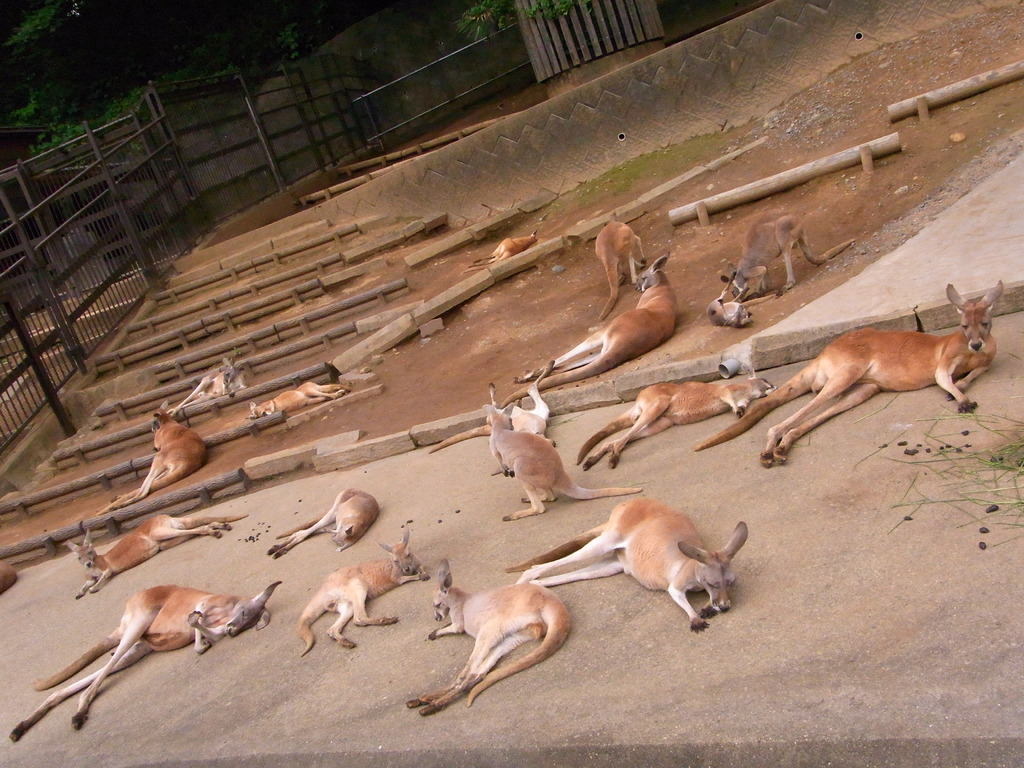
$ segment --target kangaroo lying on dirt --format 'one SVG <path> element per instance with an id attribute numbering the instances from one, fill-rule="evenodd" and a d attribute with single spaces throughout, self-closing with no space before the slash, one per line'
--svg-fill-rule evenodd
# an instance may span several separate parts
<path id="1" fill-rule="evenodd" d="M 799 246 L 806 259 L 812 264 L 820 266 L 853 243 L 852 239 L 831 249 L 818 258 L 814 257 L 807 242 L 802 226 L 794 215 L 770 211 L 757 219 L 747 233 L 741 259 L 732 274 L 722 279 L 732 282 L 734 295 L 739 302 L 748 296 L 759 296 L 769 291 L 768 266 L 773 260 L 781 255 L 786 263 L 787 281 L 779 294 L 795 286 L 796 280 L 792 262 L 792 253 L 794 246 Z"/>
<path id="2" fill-rule="evenodd" d="M 947 298 L 960 312 L 960 329 L 948 335 L 938 336 L 909 331 L 883 331 L 865 328 L 843 334 L 831 343 L 812 361 L 775 392 L 750 407 L 740 420 L 695 447 L 697 451 L 725 442 L 746 431 L 777 407 L 809 392 L 816 393 L 810 402 L 779 424 L 769 429 L 765 448 L 760 457 L 763 467 L 785 463 L 794 441 L 830 418 L 862 403 L 879 391 L 899 392 L 917 390 L 936 383 L 958 402 L 958 413 L 972 413 L 978 404 L 969 400 L 964 391 L 971 382 L 988 370 L 997 351 L 996 339 L 990 335 L 992 308 L 1002 293 L 1004 285 L 1000 282 L 979 299 L 965 301 L 950 283 L 947 287 Z"/>
<path id="3" fill-rule="evenodd" d="M 223 531 L 231 531 L 230 523 L 243 519 L 248 515 L 225 517 L 174 517 L 162 514 L 150 518 L 122 538 L 103 554 L 98 554 L 92 544 L 91 532 L 80 522 L 80 528 L 85 537 L 79 546 L 72 541 L 64 542 L 86 569 L 88 579 L 74 598 L 78 599 L 89 593 L 98 592 L 111 578 L 150 559 L 158 553 L 177 545 L 193 537 L 206 535 L 220 538 Z"/>
<path id="4" fill-rule="evenodd" d="M 447 706 L 465 691 L 469 691 L 467 706 L 471 706 L 476 697 L 493 684 L 539 663 L 551 656 L 562 646 L 571 629 L 571 620 L 567 608 L 553 592 L 541 586 L 530 584 L 508 585 L 471 594 L 454 586 L 448 561 L 443 559 L 437 574 L 438 585 L 433 602 L 437 621 L 451 620 L 447 626 L 430 632 L 427 639 L 434 640 L 441 636 L 465 633 L 476 639 L 469 661 L 450 686 L 407 701 L 408 708 L 423 707 L 418 711 L 422 715 L 434 714 Z M 526 655 L 504 667 L 491 671 L 500 660 L 520 645 L 532 639 L 540 640 L 541 644 Z"/>
<path id="5" fill-rule="evenodd" d="M 516 478 L 522 483 L 531 505 L 527 509 L 502 517 L 505 522 L 546 512 L 544 501 L 555 501 L 557 491 L 573 498 L 582 500 L 640 493 L 642 488 L 615 488 L 589 489 L 578 486 L 566 473 L 557 451 L 548 439 L 531 433 L 513 431 L 511 423 L 511 405 L 502 411 L 486 404 L 484 408 L 491 429 L 490 448 L 499 465 L 500 471 L 507 476 Z"/>
<path id="6" fill-rule="evenodd" d="M 324 516 L 296 529 L 279 535 L 277 539 L 288 538 L 285 542 L 272 546 L 266 553 L 276 559 L 285 554 L 299 543 L 316 533 L 326 530 L 332 525 L 331 538 L 337 546 L 337 551 L 342 551 L 357 542 L 377 519 L 379 514 L 379 506 L 377 500 L 371 495 L 358 489 L 346 489 L 338 494 L 332 506 Z"/>
<path id="7" fill-rule="evenodd" d="M 190 588 L 169 585 L 153 587 L 137 593 L 128 599 L 119 627 L 69 666 L 49 678 L 36 682 L 33 687 L 40 692 L 66 680 L 112 649 L 114 653 L 101 669 L 52 694 L 26 719 L 21 721 L 10 733 L 10 739 L 16 742 L 53 708 L 80 690 L 84 689 L 71 725 L 78 731 L 86 722 L 91 704 L 107 676 L 123 670 L 153 652 L 179 649 L 194 642 L 197 653 L 202 653 L 225 635 L 233 637 L 254 626 L 259 630 L 270 622 L 270 614 L 265 605 L 280 582 L 275 582 L 250 601 L 237 596 L 214 594 Z"/>
<path id="8" fill-rule="evenodd" d="M 751 312 L 742 303 L 735 301 L 725 302 L 724 300 L 729 289 L 728 283 L 720 296 L 709 304 L 706 310 L 708 318 L 712 325 L 720 327 L 729 327 L 742 328 L 750 324 L 753 320 Z"/>
<path id="9" fill-rule="evenodd" d="M 676 296 L 663 271 L 668 258 L 667 253 L 657 260 L 640 275 L 635 287 L 642 293 L 637 307 L 616 317 L 604 328 L 546 366 L 517 378 L 517 383 L 537 379 L 543 372 L 551 370 L 558 372 L 545 378 L 540 389 L 547 389 L 600 374 L 650 351 L 669 339 L 674 332 L 678 313 Z M 529 391 L 521 388 L 503 401 L 502 407 L 527 395 Z"/>
<path id="10" fill-rule="evenodd" d="M 235 392 L 245 388 L 244 373 L 225 357 L 222 361 L 221 368 L 204 376 L 193 391 L 177 406 L 168 413 L 173 417 L 189 403 L 227 395 L 233 396 Z"/>
<path id="11" fill-rule="evenodd" d="M 543 554 L 508 568 L 508 572 L 525 571 L 518 581 L 550 586 L 626 573 L 632 576 L 647 589 L 667 591 L 672 598 L 689 615 L 691 631 L 698 632 L 707 628 L 707 619 L 731 608 L 729 590 L 736 580 L 730 563 L 748 537 L 746 523 L 738 522 L 725 548 L 717 551 L 706 550 L 689 516 L 655 499 L 644 498 L 621 503 L 614 508 L 608 521 Z M 687 599 L 687 591 L 708 591 L 710 602 L 698 615 Z M 575 570 L 552 576 L 545 575 L 564 567 L 588 562 Z"/>
<path id="12" fill-rule="evenodd" d="M 305 382 L 295 389 L 285 391 L 270 400 L 257 404 L 249 402 L 250 413 L 248 418 L 254 420 L 266 415 L 280 411 L 288 412 L 297 410 L 309 404 L 319 403 L 338 398 L 348 393 L 350 389 L 342 384 L 318 384 L 314 382 Z"/>
<path id="13" fill-rule="evenodd" d="M 587 470 L 596 464 L 606 453 L 610 454 L 608 464 L 613 468 L 617 466 L 621 453 L 629 442 L 657 434 L 675 425 L 694 423 L 731 410 L 739 416 L 743 415 L 751 402 L 774 391 L 775 387 L 767 380 L 751 376 L 748 380 L 717 384 L 700 382 L 664 383 L 649 386 L 640 391 L 632 408 L 608 424 L 589 438 L 580 449 L 577 460 Z M 586 455 L 601 440 L 627 427 L 627 433 L 616 440 L 607 442 L 591 456 Z"/>
<path id="14" fill-rule="evenodd" d="M 637 283 L 638 271 L 647 264 L 644 256 L 640 239 L 628 225 L 613 218 L 600 231 L 595 241 L 596 254 L 605 271 L 609 287 L 609 297 L 598 318 L 599 321 L 607 317 L 617 302 L 620 285 L 625 282 L 627 271 L 631 285 Z M 634 258 L 634 252 L 639 253 L 639 258 Z"/>
<path id="15" fill-rule="evenodd" d="M 0 562 L 0 594 L 6 591 L 17 581 L 18 575 L 14 567 L 5 562 Z"/>
<path id="16" fill-rule="evenodd" d="M 409 530 L 405 529 L 401 542 L 394 545 L 379 544 L 391 557 L 358 565 L 340 568 L 329 575 L 307 605 L 298 621 L 298 633 L 306 645 L 301 655 L 308 653 L 316 642 L 310 627 L 326 611 L 336 611 L 339 617 L 326 633 L 345 648 L 353 648 L 357 645 L 343 635 L 344 628 L 353 617 L 357 626 L 375 626 L 395 624 L 398 617 L 370 618 L 366 612 L 365 602 L 410 581 L 428 580 L 430 576 L 423 571 L 420 562 L 409 548 Z"/>
<path id="17" fill-rule="evenodd" d="M 528 249 L 537 242 L 537 234 L 535 230 L 531 235 L 515 238 L 506 238 L 501 241 L 490 256 L 473 261 L 465 271 L 470 271 L 483 268 L 495 263 L 508 259 Z"/>

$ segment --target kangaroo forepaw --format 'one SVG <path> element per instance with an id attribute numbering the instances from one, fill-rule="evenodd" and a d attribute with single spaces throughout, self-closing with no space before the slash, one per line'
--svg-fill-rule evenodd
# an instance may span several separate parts
<path id="1" fill-rule="evenodd" d="M 760 462 L 762 466 L 766 468 L 770 468 L 774 465 L 775 461 L 775 457 L 773 452 L 769 451 L 765 451 L 760 454 Z"/>
<path id="2" fill-rule="evenodd" d="M 583 462 L 582 467 L 583 471 L 587 471 L 595 465 L 599 459 L 596 457 L 589 457 Z"/>
<path id="3" fill-rule="evenodd" d="M 708 625 L 707 621 L 701 618 L 692 619 L 690 623 L 690 628 L 692 632 L 698 633 L 703 631 L 707 629 L 709 625 Z"/>
<path id="4" fill-rule="evenodd" d="M 411 699 L 406 702 L 406 706 L 411 709 L 423 706 L 429 702 L 419 698 L 414 698 L 416 699 Z"/>
<path id="5" fill-rule="evenodd" d="M 72 719 L 72 726 L 74 730 L 80 730 L 85 723 L 87 721 L 88 717 L 87 713 L 76 713 Z"/>
<path id="6" fill-rule="evenodd" d="M 608 461 L 609 468 L 616 468 L 619 462 L 619 458 L 620 458 L 618 454 L 611 454 Z"/>
<path id="7" fill-rule="evenodd" d="M 709 619 L 715 617 L 718 613 L 718 611 L 710 605 L 706 605 L 700 612 L 700 617 L 703 619 Z"/>
<path id="8" fill-rule="evenodd" d="M 735 411 L 738 418 L 742 418 L 746 411 L 746 406 L 738 406 Z"/>
<path id="9" fill-rule="evenodd" d="M 211 533 L 213 537 L 218 539 L 222 537 L 222 535 L 223 535 L 221 530 L 215 530 Z"/>
<path id="10" fill-rule="evenodd" d="M 966 401 L 958 403 L 958 413 L 973 413 L 977 407 L 977 403 L 972 401 Z"/>

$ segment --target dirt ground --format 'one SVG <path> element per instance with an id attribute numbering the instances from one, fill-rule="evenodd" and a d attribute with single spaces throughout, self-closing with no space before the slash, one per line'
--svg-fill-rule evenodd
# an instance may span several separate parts
<path id="1" fill-rule="evenodd" d="M 581 187 L 484 242 L 408 271 L 402 257 L 424 244 L 420 241 L 383 255 L 381 271 L 346 290 L 358 291 L 405 274 L 411 293 L 393 300 L 392 307 L 427 297 L 456 282 L 469 262 L 489 253 L 500 238 L 537 231 L 541 240 L 561 235 L 569 226 L 615 208 L 690 168 L 764 136 L 765 142 L 710 175 L 702 175 L 681 187 L 658 209 L 632 222 L 648 258 L 671 252 L 667 273 L 679 298 L 680 318 L 675 338 L 627 367 L 631 368 L 714 353 L 769 325 L 840 284 L 915 234 L 923 225 L 1022 150 L 1024 82 L 1011 84 L 933 112 L 930 120 L 909 119 L 890 126 L 886 113 L 887 104 L 1024 58 L 1024 7 L 1019 5 L 948 23 L 919 38 L 890 45 L 860 58 L 789 100 L 763 119 L 638 158 Z M 495 382 L 500 396 L 513 386 L 513 377 L 563 353 L 594 329 L 607 289 L 590 243 L 574 246 L 499 284 L 444 316 L 445 329 L 428 339 L 413 338 L 372 364 L 384 394 L 348 404 L 342 401 L 301 426 L 212 448 L 208 464 L 189 480 L 193 483 L 240 466 L 246 459 L 348 430 L 361 429 L 372 439 L 428 421 L 473 410 L 486 401 L 488 382 Z M 769 209 L 784 209 L 800 215 L 813 250 L 819 253 L 849 238 L 856 243 L 826 265 L 818 268 L 794 256 L 798 285 L 791 291 L 754 308 L 755 325 L 743 330 L 710 327 L 704 307 L 721 292 L 720 274 L 738 258 L 747 228 Z M 693 223 L 673 228 L 666 215 L 671 208 L 747 183 L 897 130 L 905 151 L 877 162 L 871 175 L 855 169 L 826 176 L 786 193 L 715 216 L 707 229 Z M 0 529 L 1 545 L 91 516 L 115 494 L 92 494 Z M 467 115 L 459 124 L 469 124 L 512 111 L 538 99 L 534 90 Z M 287 368 L 267 373 L 262 381 L 334 356 L 345 347 L 287 360 Z M 245 418 L 241 406 L 196 426 L 201 435 L 212 433 Z M 146 452 L 139 446 L 76 470 L 80 475 Z M 635 292 L 623 287 L 613 317 L 635 304 Z M 776 286 L 786 279 L 781 260 L 770 271 Z M 65 482 L 76 473 L 63 473 L 54 482 Z M 291 313 L 307 312 L 317 301 Z"/>

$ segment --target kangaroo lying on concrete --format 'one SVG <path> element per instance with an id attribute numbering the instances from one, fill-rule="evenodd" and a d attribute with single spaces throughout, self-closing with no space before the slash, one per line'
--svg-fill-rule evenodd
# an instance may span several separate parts
<path id="1" fill-rule="evenodd" d="M 563 644 L 571 629 L 570 615 L 562 601 L 550 590 L 534 584 L 508 585 L 471 594 L 454 586 L 448 561 L 443 559 L 437 574 L 438 585 L 434 599 L 435 617 L 438 621 L 451 620 L 447 626 L 430 632 L 428 639 L 433 640 L 445 635 L 465 633 L 476 639 L 469 661 L 450 686 L 407 701 L 408 708 L 424 707 L 418 711 L 422 715 L 434 714 L 447 706 L 465 691 L 469 691 L 467 706 L 483 691 L 495 683 L 539 663 L 554 654 Z M 541 640 L 541 644 L 529 653 L 508 665 L 492 671 L 504 656 L 531 639 Z"/>
<path id="2" fill-rule="evenodd" d="M 707 619 L 731 608 L 729 590 L 736 580 L 730 563 L 748 537 L 746 523 L 738 522 L 725 548 L 717 551 L 706 550 L 689 516 L 655 499 L 644 498 L 621 503 L 614 508 L 608 522 L 590 530 L 550 551 L 507 569 L 508 573 L 526 570 L 518 581 L 551 586 L 582 580 L 600 578 L 626 572 L 648 589 L 668 591 L 673 600 L 688 614 L 691 631 L 698 632 L 707 628 Z M 698 614 L 687 600 L 686 592 L 708 591 L 711 603 Z M 564 567 L 581 563 L 590 563 L 569 572 L 550 576 L 545 575 Z"/>
<path id="3" fill-rule="evenodd" d="M 314 534 L 334 526 L 331 537 L 340 552 L 357 542 L 377 519 L 379 514 L 379 506 L 377 500 L 368 493 L 355 489 L 346 489 L 338 494 L 332 506 L 324 516 L 303 526 L 277 536 L 278 539 L 287 538 L 285 542 L 272 546 L 266 553 L 276 559 L 285 554 L 299 543 Z"/>
<path id="4" fill-rule="evenodd" d="M 259 404 L 249 403 L 250 412 L 248 418 L 254 420 L 266 415 L 280 411 L 288 412 L 297 410 L 309 404 L 324 402 L 341 397 L 349 392 L 349 388 L 340 384 L 318 384 L 314 382 L 305 382 L 295 389 L 285 391 L 272 399 Z"/>
<path id="5" fill-rule="evenodd" d="M 764 397 L 776 388 L 765 379 L 751 376 L 748 380 L 717 384 L 700 382 L 664 383 L 649 386 L 640 391 L 632 408 L 608 424 L 589 438 L 580 449 L 577 460 L 587 470 L 596 464 L 605 454 L 609 454 L 609 466 L 613 468 L 617 466 L 621 453 L 629 442 L 657 434 L 675 425 L 694 423 L 731 410 L 742 417 L 751 401 Z M 588 452 L 601 440 L 627 427 L 627 433 L 616 440 L 607 442 L 596 452 L 587 458 Z"/>
<path id="6" fill-rule="evenodd" d="M 490 448 L 499 465 L 500 471 L 507 476 L 516 478 L 522 483 L 531 505 L 527 509 L 502 517 L 505 522 L 546 512 L 544 501 L 555 501 L 557 491 L 573 498 L 582 500 L 640 493 L 642 488 L 617 488 L 589 489 L 578 486 L 566 473 L 557 451 L 548 439 L 531 433 L 513 431 L 511 423 L 511 405 L 502 411 L 485 404 L 484 409 L 491 427 Z"/>
<path id="7" fill-rule="evenodd" d="M 625 281 L 627 272 L 631 284 L 636 284 L 638 277 L 638 271 L 647 264 L 644 256 L 640 239 L 628 225 L 613 218 L 600 231 L 595 241 L 596 254 L 605 271 L 609 287 L 609 297 L 598 318 L 602 321 L 611 311 L 617 302 L 620 284 Z M 639 253 L 639 258 L 634 257 L 634 253 Z"/>
<path id="8" fill-rule="evenodd" d="M 429 575 L 423 572 L 421 564 L 409 548 L 409 530 L 405 529 L 401 542 L 394 545 L 379 544 L 391 557 L 354 566 L 340 568 L 329 575 L 307 605 L 298 621 L 298 633 L 306 645 L 301 655 L 305 655 L 315 645 L 315 638 L 311 629 L 312 624 L 326 611 L 336 611 L 339 617 L 326 633 L 345 648 L 353 648 L 357 645 L 343 635 L 344 628 L 354 616 L 356 626 L 377 626 L 394 624 L 398 621 L 397 617 L 370 618 L 366 612 L 365 602 L 410 581 L 429 580 Z"/>
<path id="9" fill-rule="evenodd" d="M 495 263 L 508 259 L 528 249 L 537 242 L 537 233 L 535 230 L 531 235 L 515 238 L 506 238 L 501 241 L 490 256 L 473 261 L 465 271 L 470 271 L 483 268 Z"/>

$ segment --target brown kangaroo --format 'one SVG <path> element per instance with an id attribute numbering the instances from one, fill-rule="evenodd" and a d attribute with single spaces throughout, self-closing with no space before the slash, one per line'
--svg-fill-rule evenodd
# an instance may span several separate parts
<path id="1" fill-rule="evenodd" d="M 646 264 L 640 239 L 628 225 L 614 219 L 606 224 L 599 233 L 595 241 L 596 254 L 605 271 L 609 287 L 609 297 L 598 318 L 602 321 L 611 311 L 617 302 L 620 284 L 624 282 L 628 271 L 630 283 L 636 284 L 638 277 L 638 270 L 643 268 Z M 639 258 L 634 258 L 634 250 L 639 253 Z"/>
<path id="2" fill-rule="evenodd" d="M 500 261 L 508 259 L 528 249 L 537 242 L 537 234 L 535 230 L 531 235 L 515 238 L 506 238 L 502 240 L 491 254 L 487 257 L 475 260 L 464 272 L 483 268 Z"/>
<path id="3" fill-rule="evenodd" d="M 266 553 L 276 559 L 285 554 L 302 541 L 310 536 L 333 526 L 331 537 L 337 547 L 337 551 L 343 551 L 358 541 L 379 516 L 379 506 L 377 501 L 371 494 L 355 489 L 345 489 L 338 494 L 331 508 L 320 518 L 296 529 L 279 535 L 277 539 L 288 538 L 285 542 L 272 546 Z"/>
<path id="4" fill-rule="evenodd" d="M 266 415 L 282 411 L 288 412 L 297 410 L 309 404 L 313 404 L 339 398 L 348 393 L 350 389 L 342 384 L 318 384 L 314 382 L 305 382 L 295 389 L 285 391 L 272 399 L 258 404 L 249 402 L 250 413 L 248 418 L 254 420 Z"/>

